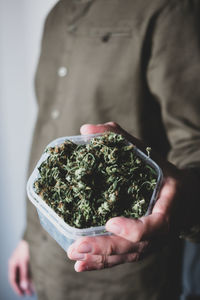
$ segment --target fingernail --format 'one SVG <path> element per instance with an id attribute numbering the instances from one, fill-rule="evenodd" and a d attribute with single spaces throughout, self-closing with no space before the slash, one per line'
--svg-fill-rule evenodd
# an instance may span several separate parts
<path id="1" fill-rule="evenodd" d="M 114 122 L 110 121 L 103 124 L 107 125 L 111 125 L 112 127 L 113 123 Z"/>
<path id="2" fill-rule="evenodd" d="M 112 232 L 116 234 L 120 234 L 121 232 L 121 228 L 118 224 L 114 223 L 110 223 L 108 222 L 106 226 L 106 228 L 107 230 Z"/>
<path id="3" fill-rule="evenodd" d="M 25 290 L 28 289 L 28 283 L 25 281 L 21 281 L 20 284 L 21 289 Z"/>
<path id="4" fill-rule="evenodd" d="M 90 244 L 86 243 L 84 243 L 80 244 L 80 246 L 78 247 L 78 251 L 82 253 L 88 253 L 92 252 L 92 246 Z"/>
<path id="5" fill-rule="evenodd" d="M 81 133 L 84 133 L 82 134 L 86 133 L 88 132 L 84 132 L 88 130 L 88 126 L 93 125 L 91 124 L 85 124 L 83 125 L 82 125 L 80 129 Z"/>
<path id="6" fill-rule="evenodd" d="M 81 262 L 77 261 L 74 266 L 75 271 L 78 272 L 82 272 L 90 270 L 88 269 L 90 268 L 86 265 L 84 263 L 84 266 Z"/>
<path id="7" fill-rule="evenodd" d="M 80 253 L 74 253 L 70 256 L 72 256 L 72 259 L 77 260 L 84 260 L 85 256 L 84 254 Z"/>

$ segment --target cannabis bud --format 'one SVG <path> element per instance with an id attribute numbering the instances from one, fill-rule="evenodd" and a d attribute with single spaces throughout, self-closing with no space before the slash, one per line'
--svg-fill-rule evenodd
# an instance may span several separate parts
<path id="1" fill-rule="evenodd" d="M 157 175 L 154 169 L 144 162 L 137 154 L 134 150 L 134 145 L 128 144 L 123 136 L 115 133 L 108 132 L 100 136 L 92 138 L 88 144 L 84 144 L 78 145 L 68 140 L 58 146 L 47 148 L 48 157 L 38 168 L 40 176 L 34 183 L 35 192 L 68 224 L 73 227 L 82 228 L 105 225 L 106 221 L 112 217 L 119 216 L 138 218 L 142 216 L 146 213 L 151 197 L 157 181 Z"/>

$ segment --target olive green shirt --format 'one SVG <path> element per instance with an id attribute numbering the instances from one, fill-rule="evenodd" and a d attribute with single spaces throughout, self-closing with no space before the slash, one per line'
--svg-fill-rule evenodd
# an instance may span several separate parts
<path id="1" fill-rule="evenodd" d="M 79 127 L 85 123 L 99 123 L 115 121 L 131 134 L 143 140 L 150 146 L 181 168 L 200 167 L 200 64 L 199 1 L 129 0 L 60 0 L 52 10 L 46 19 L 40 57 L 36 77 L 36 94 L 38 102 L 38 116 L 35 129 L 30 160 L 30 172 L 32 171 L 47 144 L 57 137 L 79 134 Z M 176 266 L 179 260 L 179 254 L 175 242 L 161 249 L 140 262 L 121 265 L 107 270 L 80 273 L 76 273 L 73 268 L 73 262 L 69 261 L 65 252 L 41 227 L 36 210 L 28 200 L 27 213 L 27 227 L 24 238 L 30 243 L 31 257 L 31 268 L 39 300 L 90 300 L 133 299 L 138 300 L 177 299 L 177 279 Z"/>

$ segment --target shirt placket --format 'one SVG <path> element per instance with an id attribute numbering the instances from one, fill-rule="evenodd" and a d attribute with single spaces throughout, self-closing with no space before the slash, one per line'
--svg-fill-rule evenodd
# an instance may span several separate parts
<path id="1" fill-rule="evenodd" d="M 68 79 L 70 75 L 70 67 L 71 57 L 75 40 L 76 37 L 74 33 L 75 33 L 82 20 L 84 16 L 87 12 L 90 6 L 94 0 L 73 0 L 71 4 L 70 10 L 70 14 L 68 18 L 66 18 L 65 26 L 64 31 L 62 52 L 60 56 L 60 61 L 55 71 L 57 74 L 56 97 L 52 107 L 51 113 L 51 119 L 54 121 L 58 120 L 62 114 L 62 108 L 64 104 L 68 97 L 67 92 Z"/>

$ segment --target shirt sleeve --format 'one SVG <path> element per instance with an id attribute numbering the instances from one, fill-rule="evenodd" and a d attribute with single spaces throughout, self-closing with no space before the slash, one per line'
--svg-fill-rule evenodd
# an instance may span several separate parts
<path id="1" fill-rule="evenodd" d="M 170 152 L 167 158 L 179 168 L 184 169 L 190 169 L 194 171 L 194 175 L 200 179 L 200 29 L 200 5 L 199 1 L 184 1 L 177 1 L 166 6 L 156 19 L 152 29 L 151 52 L 147 72 L 147 80 L 150 91 L 159 103 L 161 108 L 162 118 L 170 145 Z M 199 236 L 197 241 L 200 241 L 200 221 L 196 221 L 192 230 L 192 240 L 195 240 L 195 236 Z M 200 199 L 188 199 L 192 201 L 200 202 Z"/>

